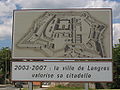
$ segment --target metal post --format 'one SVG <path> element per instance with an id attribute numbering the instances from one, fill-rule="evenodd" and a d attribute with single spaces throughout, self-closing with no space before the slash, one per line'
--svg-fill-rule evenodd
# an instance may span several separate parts
<path id="1" fill-rule="evenodd" d="M 23 90 L 21 88 L 18 90 Z"/>
<path id="2" fill-rule="evenodd" d="M 85 83 L 85 90 L 88 90 L 88 83 Z"/>
<path id="3" fill-rule="evenodd" d="M 33 83 L 32 82 L 28 82 L 28 90 L 33 90 Z"/>

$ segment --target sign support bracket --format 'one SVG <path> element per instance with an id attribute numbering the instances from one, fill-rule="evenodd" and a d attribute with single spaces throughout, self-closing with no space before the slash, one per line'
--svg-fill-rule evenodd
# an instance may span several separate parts
<path id="1" fill-rule="evenodd" d="M 88 90 L 88 83 L 83 84 L 85 85 L 85 90 Z"/>
<path id="2" fill-rule="evenodd" d="M 33 83 L 32 82 L 28 82 L 28 90 L 33 90 Z"/>

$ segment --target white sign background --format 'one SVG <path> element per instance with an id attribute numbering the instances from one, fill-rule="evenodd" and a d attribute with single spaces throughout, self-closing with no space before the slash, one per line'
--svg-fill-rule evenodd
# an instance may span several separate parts
<path id="1" fill-rule="evenodd" d="M 90 82 L 112 82 L 112 62 L 12 62 L 12 80 L 15 81 L 70 81 L 85 82 L 89 81 Z"/>

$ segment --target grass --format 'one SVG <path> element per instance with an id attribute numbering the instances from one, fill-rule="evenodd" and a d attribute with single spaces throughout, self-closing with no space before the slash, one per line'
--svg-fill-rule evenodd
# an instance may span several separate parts
<path id="1" fill-rule="evenodd" d="M 98 90 L 120 90 L 120 89 L 95 89 Z"/>
<path id="2" fill-rule="evenodd" d="M 39 86 L 35 86 L 34 85 L 33 90 L 36 89 L 41 88 Z M 23 88 L 20 90 L 30 90 L 27 88 Z"/>
<path id="3" fill-rule="evenodd" d="M 46 89 L 44 90 L 84 90 L 86 89 L 78 88 L 67 88 L 69 87 L 63 88 L 55 87 L 51 88 L 53 87 Z M 120 89 L 88 89 L 91 90 L 120 90 Z M 20 89 L 23 90 L 28 90 L 28 88 L 23 88 L 25 89 Z M 34 89 L 33 88 L 33 90 L 34 90 Z"/>
<path id="4" fill-rule="evenodd" d="M 55 87 L 51 87 L 45 90 L 86 90 L 84 88 L 78 87 L 67 87 L 59 85 Z M 120 90 L 120 89 L 95 89 L 89 88 L 89 90 Z"/>
<path id="5" fill-rule="evenodd" d="M 53 88 L 49 88 L 45 90 L 83 90 L 85 89 L 81 89 L 69 88 L 60 88 L 57 87 Z"/>
<path id="6" fill-rule="evenodd" d="M 28 88 L 23 88 L 20 90 L 28 90 Z"/>
<path id="7" fill-rule="evenodd" d="M 45 90 L 85 90 L 83 88 L 77 87 L 67 87 L 59 85 L 55 87 L 51 87 Z"/>
<path id="8" fill-rule="evenodd" d="M 60 88 L 57 87 L 53 88 L 49 88 L 45 90 L 84 90 L 86 89 L 82 89 L 72 88 L 74 89 L 70 88 Z M 88 89 L 91 90 L 120 90 L 120 89 Z"/>
<path id="9" fill-rule="evenodd" d="M 59 85 L 55 87 L 51 87 L 44 89 L 47 90 L 86 90 L 84 88 L 78 87 L 67 87 L 60 85 Z M 89 87 L 89 90 L 120 90 L 120 89 L 90 89 Z M 33 89 L 34 90 L 39 88 L 39 86 L 34 86 Z M 23 88 L 20 90 L 30 90 L 27 88 Z"/>

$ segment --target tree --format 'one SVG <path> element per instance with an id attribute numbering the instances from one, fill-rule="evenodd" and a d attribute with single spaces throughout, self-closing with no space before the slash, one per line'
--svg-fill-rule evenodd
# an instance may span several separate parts
<path id="1" fill-rule="evenodd" d="M 0 76 L 1 80 L 0 78 L 1 82 L 0 80 L 1 83 L 5 82 L 6 83 L 5 79 L 9 77 L 10 73 L 10 63 L 11 55 L 11 51 L 9 47 L 2 47 L 4 48 L 0 49 Z"/>
<path id="2" fill-rule="evenodd" d="M 108 85 L 110 88 L 114 88 L 119 89 L 120 87 L 120 44 L 116 44 L 114 48 L 113 49 L 113 83 L 108 83 Z"/>

